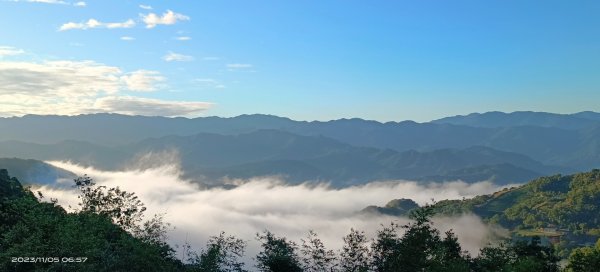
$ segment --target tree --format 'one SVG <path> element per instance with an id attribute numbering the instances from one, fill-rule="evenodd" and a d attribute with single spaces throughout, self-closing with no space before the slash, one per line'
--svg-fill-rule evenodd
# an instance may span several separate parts
<path id="1" fill-rule="evenodd" d="M 244 262 L 240 260 L 244 255 L 246 244 L 243 240 L 239 239 L 234 236 L 227 236 L 224 231 L 217 236 L 212 236 L 208 241 L 205 249 L 201 252 L 200 256 L 196 255 L 191 258 L 192 265 L 190 266 L 192 271 L 213 272 L 241 272 L 246 271 L 244 268 Z"/>
<path id="2" fill-rule="evenodd" d="M 385 227 L 378 232 L 377 236 L 372 245 L 372 269 L 376 271 L 469 271 L 469 259 L 467 254 L 462 250 L 457 238 L 452 231 L 445 232 L 445 238 L 441 238 L 438 230 L 433 227 L 430 219 L 434 213 L 432 206 L 428 205 L 412 211 L 411 217 L 414 221 L 406 225 L 402 226 L 392 223 L 389 227 Z M 403 236 L 398 236 L 398 231 L 401 227 L 406 230 Z"/>
<path id="3" fill-rule="evenodd" d="M 23 187 L 17 179 L 8 175 L 8 171 L 5 169 L 0 169 L 0 200 L 22 196 L 24 192 Z"/>
<path id="4" fill-rule="evenodd" d="M 389 227 L 385 227 L 377 232 L 377 235 L 371 246 L 372 261 L 371 266 L 374 271 L 383 272 L 390 271 L 394 271 L 394 268 L 398 265 L 396 264 L 400 259 L 399 253 L 400 241 L 398 234 L 399 225 L 392 222 Z"/>
<path id="5" fill-rule="evenodd" d="M 529 242 L 525 241 L 518 241 L 511 246 L 511 249 L 514 253 L 516 257 L 513 266 L 517 271 L 538 271 L 555 272 L 559 271 L 558 262 L 560 258 L 554 254 L 553 248 L 541 245 L 540 237 L 534 235 Z M 540 269 L 538 270 L 526 270 L 533 268 Z"/>
<path id="6" fill-rule="evenodd" d="M 597 271 L 600 267 L 600 238 L 596 243 L 595 247 L 584 247 L 573 250 L 571 254 L 568 259 L 569 263 L 567 266 L 567 271 L 574 272 L 590 272 Z"/>
<path id="7" fill-rule="evenodd" d="M 105 186 L 97 186 L 89 176 L 85 175 L 74 180 L 75 186 L 79 189 L 80 193 L 78 197 L 81 201 L 79 204 L 82 212 L 89 212 L 107 216 L 112 219 L 114 223 L 120 226 L 125 230 L 133 233 L 137 231 L 138 225 L 141 221 L 146 208 L 134 193 L 130 193 L 123 191 L 118 187 L 114 188 L 108 188 Z"/>
<path id="8" fill-rule="evenodd" d="M 20 188 L 21 192 L 14 192 L 10 198 L 0 198 L 0 266 L 0 271 L 139 271 L 181 271 L 183 267 L 180 261 L 174 257 L 174 251 L 166 244 L 150 243 L 143 239 L 135 237 L 116 224 L 107 216 L 90 212 L 80 212 L 68 213 L 54 202 L 42 202 L 38 199 L 28 189 L 23 189 L 16 179 L 0 176 L 0 187 Z M 11 258 L 18 257 L 45 257 L 53 261 L 21 262 L 12 262 Z M 61 258 L 60 262 L 56 261 L 55 257 Z"/>
<path id="9" fill-rule="evenodd" d="M 469 265 L 470 261 L 470 257 L 467 252 L 463 251 L 461 247 L 455 234 L 450 230 L 445 233 L 445 236 L 434 249 L 433 263 L 431 267 L 431 271 L 470 271 Z"/>
<path id="10" fill-rule="evenodd" d="M 534 237 L 529 241 L 519 241 L 508 245 L 502 244 L 496 247 L 489 246 L 482 249 L 479 256 L 473 260 L 473 264 L 474 270 L 483 272 L 494 271 L 542 271 L 555 272 L 559 271 L 558 262 L 560 258 L 554 254 L 553 248 L 540 245 L 540 237 Z"/>
<path id="11" fill-rule="evenodd" d="M 404 226 L 405 232 L 399 243 L 398 254 L 400 258 L 394 263 L 396 268 L 403 271 L 419 271 L 428 270 L 431 265 L 431 261 L 435 252 L 435 249 L 440 243 L 439 231 L 432 226 L 430 219 L 433 216 L 434 212 L 430 205 L 412 211 L 409 217 L 415 221 Z"/>
<path id="12" fill-rule="evenodd" d="M 351 229 L 350 233 L 343 238 L 344 241 L 344 245 L 340 254 L 340 266 L 343 271 L 356 272 L 368 271 L 370 262 L 370 254 L 369 249 L 367 243 L 368 241 L 366 237 L 364 232 L 353 229 Z"/>
<path id="13" fill-rule="evenodd" d="M 262 271 L 281 272 L 291 272 L 302 271 L 302 269 L 296 252 L 297 250 L 297 246 L 294 242 L 288 241 L 284 238 L 275 236 L 270 232 L 266 230 L 263 234 L 257 233 L 257 240 L 261 242 L 262 251 L 256 256 L 257 268 Z"/>
<path id="14" fill-rule="evenodd" d="M 503 271 L 510 264 L 512 259 L 514 258 L 505 244 L 501 244 L 495 247 L 489 246 L 485 247 L 481 249 L 479 255 L 473 261 L 474 271 L 485 272 Z"/>
<path id="15" fill-rule="evenodd" d="M 331 250 L 327 250 L 324 245 L 315 232 L 311 230 L 309 232 L 306 240 L 302 239 L 302 246 L 300 250 L 302 254 L 302 261 L 304 270 L 310 272 L 317 272 L 334 271 L 336 264 L 336 258 L 335 253 Z"/>

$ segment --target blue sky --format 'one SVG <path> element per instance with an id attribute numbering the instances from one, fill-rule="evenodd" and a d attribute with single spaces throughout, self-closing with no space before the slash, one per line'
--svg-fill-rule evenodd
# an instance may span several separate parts
<path id="1" fill-rule="evenodd" d="M 386 121 L 412 120 L 426 121 L 444 116 L 496 110 L 505 111 L 528 110 L 567 113 L 589 110 L 600 110 L 600 2 L 594 1 L 310 1 L 129 1 L 11 0 L 0 3 L 0 116 L 28 114 L 73 114 L 97 112 L 174 116 L 230 116 L 255 113 L 274 114 L 300 120 L 325 120 L 356 117 Z"/>

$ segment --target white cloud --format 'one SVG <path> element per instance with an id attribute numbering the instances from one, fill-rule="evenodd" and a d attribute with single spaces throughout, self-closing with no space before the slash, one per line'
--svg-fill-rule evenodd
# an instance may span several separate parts
<path id="1" fill-rule="evenodd" d="M 75 3 L 72 5 L 79 7 L 83 7 L 87 6 L 86 2 L 80 1 Z"/>
<path id="2" fill-rule="evenodd" d="M 148 15 L 141 14 L 142 21 L 146 24 L 146 28 L 153 28 L 159 25 L 172 25 L 180 21 L 187 21 L 191 19 L 187 16 L 182 14 L 176 13 L 168 9 L 162 16 L 152 13 L 146 14 Z"/>
<path id="3" fill-rule="evenodd" d="M 15 47 L 5 46 L 0 46 L 0 58 L 4 57 L 5 56 L 12 56 L 19 55 L 25 53 L 25 51 L 21 49 L 13 48 Z"/>
<path id="4" fill-rule="evenodd" d="M 191 114 L 198 113 L 200 108 L 204 109 L 208 108 L 208 103 L 200 102 L 169 102 L 157 100 L 145 100 L 141 98 L 128 96 L 119 100 L 124 91 L 141 92 L 156 91 L 166 79 L 157 71 L 140 70 L 129 72 L 123 72 L 120 68 L 89 61 L 57 61 L 35 62 L 16 62 L 0 61 L 0 116 L 18 116 L 28 114 L 49 114 L 72 115 L 95 112 L 109 112 L 117 106 L 120 113 L 145 114 L 152 111 L 142 108 L 142 104 L 155 106 L 156 111 L 152 112 L 153 115 L 163 115 Z M 126 101 L 133 107 L 129 110 L 125 109 Z M 177 107 L 183 108 L 177 112 Z"/>
<path id="5" fill-rule="evenodd" d="M 155 91 L 157 88 L 156 83 L 160 82 L 165 81 L 165 77 L 161 76 L 159 72 L 155 71 L 140 70 L 127 74 L 121 77 L 121 79 L 125 84 L 129 90 L 134 91 L 144 92 Z"/>
<path id="6" fill-rule="evenodd" d="M 27 2 L 39 3 L 54 4 L 61 4 L 65 5 L 68 4 L 67 2 L 59 0 L 27 0 Z M 16 1 L 19 2 L 21 1 Z"/>
<path id="7" fill-rule="evenodd" d="M 213 103 L 201 102 L 177 101 L 169 101 L 128 96 L 113 96 L 111 97 L 104 97 L 97 100 L 95 104 L 95 109 L 102 109 L 109 112 L 133 115 L 160 116 L 192 116 L 200 113 L 212 107 Z"/>
<path id="8" fill-rule="evenodd" d="M 126 41 L 131 41 L 135 40 L 135 38 L 128 36 L 123 36 L 119 39 Z"/>
<path id="9" fill-rule="evenodd" d="M 42 114 L 76 114 L 86 111 L 86 105 L 90 105 L 95 97 L 102 95 L 116 94 L 121 88 L 122 84 L 119 78 L 122 72 L 119 68 L 88 61 L 77 62 L 69 61 L 52 61 L 43 63 L 25 62 L 0 62 L 0 115 L 7 116 L 31 113 Z"/>
<path id="10" fill-rule="evenodd" d="M 163 55 L 163 60 L 169 62 L 177 61 L 178 62 L 184 62 L 193 61 L 194 59 L 192 56 L 180 54 L 169 51 L 164 57 Z"/>
<path id="11" fill-rule="evenodd" d="M 47 96 L 52 96 L 56 95 L 65 96 L 82 96 L 95 95 L 102 92 L 107 93 L 116 93 L 119 89 L 119 80 L 118 76 L 122 73 L 119 68 L 96 63 L 92 61 L 82 61 L 78 62 L 70 61 L 50 61 L 41 63 L 29 62 L 0 62 L 0 94 L 31 94 Z"/>
<path id="12" fill-rule="evenodd" d="M 173 156 L 155 156 L 153 163 L 156 167 L 144 170 L 106 172 L 62 162 L 49 162 L 55 166 L 66 169 L 79 175 L 88 174 L 100 185 L 119 187 L 129 192 L 133 192 L 147 205 L 149 214 L 166 213 L 166 221 L 172 223 L 175 228 L 170 234 L 170 242 L 180 244 L 188 240 L 197 251 L 204 245 L 207 238 L 223 231 L 248 241 L 247 257 L 257 254 L 259 244 L 254 238 L 256 233 L 268 229 L 278 235 L 284 236 L 297 242 L 307 234 L 308 230 L 314 230 L 329 249 L 341 249 L 343 237 L 352 227 L 366 231 L 368 236 L 373 237 L 382 224 L 389 224 L 392 220 L 403 225 L 409 221 L 405 218 L 374 215 L 369 217 L 355 213 L 369 205 L 383 206 L 390 200 L 400 198 L 410 198 L 422 205 L 434 197 L 438 200 L 455 199 L 494 192 L 500 189 L 489 182 L 470 184 L 459 182 L 425 185 L 409 181 L 379 182 L 339 189 L 331 188 L 325 185 L 286 185 L 285 181 L 275 178 L 257 178 L 246 180 L 233 189 L 202 189 L 192 183 L 178 178 L 181 173 L 178 166 L 173 164 Z M 474 215 L 453 218 L 434 218 L 434 226 L 442 231 L 453 229 L 464 249 L 474 254 L 497 233 Z M 61 205 L 76 207 L 77 199 L 72 191 L 51 189 L 46 187 L 41 190 L 47 198 L 57 198 Z M 156 166 L 155 160 L 165 162 L 164 167 Z"/>
<path id="13" fill-rule="evenodd" d="M 147 10 L 151 10 L 153 9 L 152 6 L 148 5 L 145 5 L 141 4 L 140 3 L 139 8 Z"/>
<path id="14" fill-rule="evenodd" d="M 191 40 L 191 37 L 187 36 L 178 36 L 180 37 L 176 37 L 175 39 L 181 41 L 186 41 Z"/>
<path id="15" fill-rule="evenodd" d="M 248 69 L 253 67 L 253 65 L 249 64 L 236 63 L 232 64 L 226 64 L 227 68 L 234 69 Z"/>
<path id="16" fill-rule="evenodd" d="M 101 28 L 115 29 L 116 28 L 131 28 L 135 26 L 134 20 L 130 19 L 126 21 L 122 22 L 117 22 L 107 23 L 101 22 L 95 19 L 90 19 L 86 22 L 80 23 L 70 22 L 63 24 L 59 29 L 59 31 L 63 31 L 77 29 L 84 30 L 88 29 Z"/>

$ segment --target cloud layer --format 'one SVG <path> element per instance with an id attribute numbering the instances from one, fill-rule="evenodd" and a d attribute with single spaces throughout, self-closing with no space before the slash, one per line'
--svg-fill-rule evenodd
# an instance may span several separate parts
<path id="1" fill-rule="evenodd" d="M 166 79 L 158 71 L 140 70 L 125 72 L 118 67 L 106 65 L 91 61 L 58 61 L 32 62 L 0 61 L 0 116 L 11 116 L 29 114 L 51 114 L 72 115 L 84 113 L 109 112 L 171 116 L 184 116 L 197 114 L 210 107 L 210 103 L 194 102 L 167 101 L 135 97 L 125 94 L 129 92 L 146 92 L 157 91 Z M 4 51 L 13 54 L 16 49 L 9 48 Z"/>
<path id="2" fill-rule="evenodd" d="M 144 98 L 129 96 L 112 96 L 110 97 L 104 97 L 97 100 L 94 108 L 102 109 L 108 112 L 132 115 L 159 116 L 184 116 L 197 114 L 212 107 L 212 103 L 202 102 L 172 101 L 166 101 L 155 99 Z"/>
<path id="3" fill-rule="evenodd" d="M 381 182 L 341 189 L 334 189 L 324 185 L 312 185 L 304 184 L 291 186 L 276 178 L 258 178 L 244 181 L 234 189 L 202 189 L 177 177 L 180 173 L 177 165 L 167 165 L 150 169 L 115 172 L 106 172 L 62 162 L 49 162 L 55 166 L 63 168 L 78 174 L 89 174 L 97 183 L 111 187 L 119 186 L 123 189 L 137 194 L 147 204 L 149 213 L 166 213 L 166 220 L 174 225 L 175 229 L 170 234 L 171 244 L 181 244 L 188 240 L 195 249 L 200 249 L 210 235 L 215 235 L 222 231 L 235 235 L 249 242 L 248 255 L 252 256 L 257 253 L 259 244 L 253 239 L 256 233 L 267 229 L 296 241 L 305 236 L 310 229 L 316 231 L 329 249 L 339 249 L 342 245 L 342 237 L 352 228 L 364 229 L 371 238 L 382 225 L 392 222 L 407 223 L 408 219 L 388 216 L 370 216 L 360 215 L 355 212 L 369 205 L 384 205 L 387 201 L 397 198 L 411 198 L 421 204 L 428 202 L 433 196 L 437 199 L 457 199 L 495 191 L 499 189 L 487 181 L 470 185 L 462 182 L 453 182 L 434 185 L 420 185 L 414 182 L 406 181 Z M 474 253 L 498 232 L 485 225 L 478 217 L 469 215 L 457 218 L 435 218 L 435 226 L 443 231 L 453 228 L 464 248 Z M 57 198 L 63 206 L 76 206 L 77 199 L 71 191 L 59 190 L 46 187 L 41 189 L 47 197 Z"/>

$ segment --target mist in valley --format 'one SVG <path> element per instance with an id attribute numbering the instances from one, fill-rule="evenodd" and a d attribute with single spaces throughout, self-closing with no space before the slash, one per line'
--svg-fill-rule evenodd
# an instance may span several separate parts
<path id="1" fill-rule="evenodd" d="M 50 161 L 50 164 L 80 175 L 89 175 L 99 186 L 118 187 L 129 192 L 134 192 L 146 205 L 145 219 L 150 219 L 155 214 L 164 214 L 165 221 L 172 225 L 168 234 L 169 243 L 176 247 L 188 243 L 197 253 L 201 250 L 210 236 L 218 235 L 222 231 L 249 242 L 246 253 L 247 261 L 259 251 L 259 243 L 255 239 L 257 233 L 268 230 L 279 236 L 284 236 L 298 243 L 313 229 L 329 249 L 341 249 L 343 242 L 342 238 L 352 228 L 364 231 L 371 239 L 381 227 L 392 222 L 405 224 L 411 221 L 407 218 L 358 212 L 369 205 L 383 206 L 392 199 L 409 198 L 421 205 L 437 200 L 469 198 L 478 195 L 492 193 L 503 188 L 487 181 L 469 184 L 461 181 L 426 184 L 402 180 L 373 182 L 364 185 L 341 188 L 333 188 L 324 183 L 315 184 L 308 182 L 290 186 L 282 177 L 260 177 L 244 180 L 230 180 L 238 186 L 231 188 L 202 188 L 196 183 L 182 179 L 180 167 L 175 163 L 158 165 L 138 170 L 116 171 L 103 171 L 69 162 Z M 434 226 L 442 232 L 451 229 L 456 233 L 463 248 L 473 254 L 477 254 L 478 250 L 498 237 L 505 235 L 504 230 L 486 225 L 476 215 L 464 215 L 459 217 L 434 217 Z M 65 179 L 57 182 L 60 186 L 49 185 L 34 189 L 42 192 L 47 200 L 53 198 L 70 212 L 78 208 L 77 190 L 68 188 L 74 181 Z M 180 247 L 178 257 L 184 257 Z"/>

